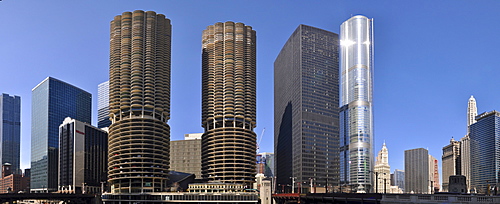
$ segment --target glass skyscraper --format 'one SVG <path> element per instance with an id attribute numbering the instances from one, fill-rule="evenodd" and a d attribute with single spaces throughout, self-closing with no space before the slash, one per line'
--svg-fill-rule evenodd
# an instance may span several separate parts
<path id="1" fill-rule="evenodd" d="M 370 192 L 373 182 L 373 164 L 374 160 L 373 147 L 373 128 L 372 99 L 373 77 L 373 20 L 361 15 L 356 15 L 344 22 L 341 26 L 340 42 L 341 46 L 341 80 L 340 145 L 340 181 L 342 185 L 349 185 L 354 188 L 359 192 Z"/>
<path id="2" fill-rule="evenodd" d="M 494 111 L 481 114 L 476 117 L 477 122 L 470 125 L 469 135 L 470 139 L 470 147 L 471 189 L 475 189 L 477 193 L 483 194 L 488 193 L 487 187 L 498 186 L 500 185 L 500 112 Z"/>
<path id="3" fill-rule="evenodd" d="M 6 163 L 10 163 L 12 172 L 16 174 L 21 174 L 20 165 L 20 128 L 21 124 L 20 120 L 21 116 L 21 100 L 19 96 L 12 96 L 4 93 L 0 99 L 0 136 L 1 140 L 0 143 L 1 147 L 0 152 L 0 160 L 2 165 Z"/>
<path id="4" fill-rule="evenodd" d="M 98 102 L 97 106 L 98 110 L 98 122 L 97 127 L 100 128 L 108 127 L 111 125 L 111 121 L 109 119 L 109 80 L 98 85 Z"/>
<path id="5" fill-rule="evenodd" d="M 338 153 L 339 143 L 339 123 L 338 119 L 339 83 L 339 41 L 338 34 L 332 32 L 306 25 L 299 25 L 283 47 L 274 63 L 274 124 L 275 174 L 277 178 L 276 185 L 292 186 L 292 180 L 298 183 L 309 182 L 310 178 L 315 179 L 316 184 L 321 187 L 338 185 L 339 175 Z M 287 188 L 286 192 L 291 192 Z M 298 192 L 296 188 L 293 192 Z"/>
<path id="6" fill-rule="evenodd" d="M 59 135 L 59 125 L 63 122 L 66 117 L 69 117 L 91 124 L 91 94 L 79 88 L 54 78 L 48 77 L 35 87 L 32 91 L 31 153 L 31 192 L 53 191 L 57 190 L 58 153 Z"/>

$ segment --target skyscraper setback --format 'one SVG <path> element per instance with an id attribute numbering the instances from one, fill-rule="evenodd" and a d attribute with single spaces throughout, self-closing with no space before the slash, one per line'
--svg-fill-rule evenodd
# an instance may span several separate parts
<path id="1" fill-rule="evenodd" d="M 374 138 L 373 131 L 372 97 L 373 79 L 373 20 L 361 15 L 356 15 L 344 22 L 341 26 L 340 42 L 341 46 L 341 86 L 340 135 L 340 180 L 341 184 L 346 184 L 356 188 L 361 192 L 370 192 L 373 182 L 373 142 Z"/>
<path id="2" fill-rule="evenodd" d="M 204 179 L 211 182 L 250 184 L 254 182 L 256 169 L 256 135 L 253 130 L 256 126 L 256 33 L 251 27 L 240 23 L 228 22 L 222 23 L 220 22 L 209 26 L 203 31 L 202 38 L 202 125 L 204 132 L 202 139 L 202 174 Z"/>
<path id="3" fill-rule="evenodd" d="M 299 25 L 283 47 L 274 63 L 274 142 L 277 185 L 292 186 L 292 180 L 302 183 L 309 182 L 309 178 L 316 178 L 317 184 L 323 186 L 327 185 L 332 186 L 338 185 L 339 175 L 338 155 L 339 139 L 338 103 L 339 99 L 339 41 L 338 34 L 332 32 L 306 25 Z"/>
<path id="4" fill-rule="evenodd" d="M 170 20 L 163 15 L 150 11 L 145 12 L 139 10 L 132 12 L 125 12 L 121 15 L 116 16 L 111 22 L 109 98 L 111 125 L 109 129 L 109 158 L 108 175 L 112 193 L 141 193 L 165 191 L 168 179 L 169 161 L 170 128 L 167 123 L 170 117 L 170 63 L 171 29 Z"/>

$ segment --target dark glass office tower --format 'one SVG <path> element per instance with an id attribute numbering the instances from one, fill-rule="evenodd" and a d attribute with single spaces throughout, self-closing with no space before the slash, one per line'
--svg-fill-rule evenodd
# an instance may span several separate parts
<path id="1" fill-rule="evenodd" d="M 111 125 L 111 121 L 109 119 L 109 80 L 98 85 L 98 123 L 97 127 L 100 128 L 108 127 Z"/>
<path id="2" fill-rule="evenodd" d="M 10 163 L 12 172 L 16 174 L 21 174 L 20 165 L 20 129 L 21 100 L 19 96 L 12 96 L 4 93 L 0 99 L 0 145 L 1 143 L 0 160 L 1 164 Z"/>
<path id="3" fill-rule="evenodd" d="M 338 155 L 339 141 L 339 122 L 338 118 L 339 92 L 339 39 L 338 34 L 306 25 L 299 25 L 283 47 L 274 64 L 274 124 L 275 158 L 277 185 L 292 185 L 292 179 L 296 182 L 309 183 L 310 178 L 315 179 L 316 186 L 337 186 L 339 181 L 339 159 Z"/>
<path id="4" fill-rule="evenodd" d="M 67 190 L 77 193 L 101 194 L 101 182 L 107 181 L 107 153 L 108 141 L 107 132 L 91 125 L 68 117 L 63 122 L 59 127 L 59 171 L 58 190 Z"/>
<path id="5" fill-rule="evenodd" d="M 170 20 L 162 14 L 158 14 L 152 11 L 143 11 L 137 10 L 133 12 L 125 12 L 115 17 L 111 24 L 110 49 L 110 65 L 109 96 L 110 116 L 112 123 L 109 129 L 109 152 L 108 175 L 112 193 L 137 193 L 160 192 L 165 191 L 167 186 L 169 166 L 170 128 L 167 123 L 170 117 L 170 62 L 171 28 Z"/>
<path id="6" fill-rule="evenodd" d="M 470 148 L 471 185 L 471 189 L 475 189 L 476 193 L 483 194 L 489 193 L 488 192 L 487 186 L 494 187 L 500 185 L 500 112 L 494 111 L 483 113 L 474 118 L 478 121 L 477 122 L 469 126 Z"/>
<path id="7" fill-rule="evenodd" d="M 86 123 L 91 123 L 91 94 L 79 88 L 54 78 L 49 77 L 32 89 L 32 107 L 31 150 L 31 192 L 39 192 L 56 191 L 58 179 L 57 176 L 58 168 L 59 126 L 66 117 L 71 117 Z"/>
<path id="8" fill-rule="evenodd" d="M 209 26 L 203 31 L 202 39 L 202 125 L 204 132 L 202 139 L 202 177 L 210 182 L 235 183 L 249 185 L 255 181 L 256 163 L 256 135 L 253 130 L 256 126 L 256 33 L 251 27 L 241 23 L 228 22 L 222 23 L 220 22 Z"/>

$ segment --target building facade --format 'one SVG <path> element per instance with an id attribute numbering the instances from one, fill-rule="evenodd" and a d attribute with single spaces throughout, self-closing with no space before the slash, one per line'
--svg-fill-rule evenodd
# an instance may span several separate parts
<path id="1" fill-rule="evenodd" d="M 180 172 L 194 174 L 196 177 L 196 179 L 202 179 L 201 168 L 201 138 L 204 133 L 196 133 L 192 134 L 185 134 L 185 140 L 170 141 L 170 170 Z"/>
<path id="2" fill-rule="evenodd" d="M 344 22 L 341 26 L 340 40 L 341 50 L 341 89 L 340 136 L 340 183 L 356 187 L 358 192 L 371 192 L 373 183 L 373 165 L 374 161 L 373 144 L 374 137 L 373 132 L 373 103 L 372 99 L 373 85 L 373 20 L 361 15 L 356 15 Z"/>
<path id="3" fill-rule="evenodd" d="M 325 187 L 325 185 L 337 186 L 339 179 L 339 159 L 338 155 L 339 139 L 338 105 L 339 87 L 339 41 L 338 34 L 332 32 L 306 25 L 299 25 L 284 45 L 274 63 L 274 142 L 277 185 L 291 186 L 293 180 L 298 183 L 309 182 L 309 178 L 315 178 L 318 186 Z"/>
<path id="4" fill-rule="evenodd" d="M 437 159 L 431 155 L 429 155 L 429 172 L 430 184 L 429 191 L 430 193 L 439 192 L 440 190 L 439 172 L 438 163 L 439 163 Z"/>
<path id="5" fill-rule="evenodd" d="M 447 146 L 443 147 L 442 164 L 442 191 L 447 192 L 448 192 L 449 181 L 449 177 L 455 175 L 462 175 L 461 172 L 462 164 L 461 166 L 461 161 L 460 148 L 461 144 L 460 141 L 456 141 L 452 138 Z"/>
<path id="6" fill-rule="evenodd" d="M 4 93 L 0 99 L 0 143 L 1 147 L 0 152 L 0 160 L 1 164 L 7 163 L 11 164 L 11 170 L 16 174 L 21 174 L 20 163 L 20 153 L 21 121 L 21 98 L 18 96 L 12 96 Z"/>
<path id="7" fill-rule="evenodd" d="M 430 193 L 430 182 L 431 180 L 429 170 L 430 170 L 429 163 L 429 157 L 428 150 L 421 148 L 416 148 L 418 149 L 405 150 L 405 192 L 408 193 L 426 194 Z"/>
<path id="8" fill-rule="evenodd" d="M 25 193 L 29 191 L 30 185 L 30 180 L 29 175 L 25 175 L 19 174 L 14 172 L 10 163 L 4 163 L 2 166 L 2 172 L 0 180 L 0 194 L 9 193 L 16 193 L 21 192 Z"/>
<path id="9" fill-rule="evenodd" d="M 405 189 L 405 171 L 403 170 L 395 169 L 393 173 L 392 175 L 391 173 L 391 185 L 393 186 L 397 186 L 400 190 L 401 188 L 402 192 L 406 192 Z"/>
<path id="10" fill-rule="evenodd" d="M 474 189 L 476 193 L 485 194 L 492 191 L 487 187 L 500 186 L 500 112 L 495 111 L 491 111 L 480 114 L 476 118 L 477 122 L 471 125 L 469 134 L 470 138 L 471 174 L 471 189 Z"/>
<path id="11" fill-rule="evenodd" d="M 259 174 L 265 174 L 263 175 L 267 178 L 273 178 L 275 174 L 275 158 L 274 153 L 268 153 L 264 152 L 262 153 L 258 153 L 257 156 L 257 166 L 256 173 Z"/>
<path id="12" fill-rule="evenodd" d="M 390 167 L 388 157 L 388 150 L 385 143 L 384 143 L 382 148 L 379 152 L 377 158 L 376 163 L 374 167 L 374 171 L 376 175 L 375 193 L 385 193 L 390 192 L 391 182 L 390 171 Z"/>
<path id="13" fill-rule="evenodd" d="M 167 188 L 169 166 L 170 128 L 167 123 L 170 117 L 170 92 L 171 26 L 170 21 L 162 14 L 158 14 L 152 11 L 143 11 L 137 10 L 133 12 L 125 12 L 117 16 L 111 21 L 109 94 L 110 116 L 112 123 L 109 129 L 109 156 L 108 175 L 112 193 L 138 193 L 161 192 Z"/>
<path id="14" fill-rule="evenodd" d="M 67 116 L 91 124 L 91 108 L 92 98 L 91 94 L 79 88 L 57 79 L 49 77 L 32 89 L 31 149 L 31 192 L 49 192 L 57 190 L 58 180 L 57 174 L 58 168 L 59 126 Z"/>
<path id="15" fill-rule="evenodd" d="M 209 182 L 237 183 L 249 186 L 254 182 L 256 165 L 256 135 L 254 131 L 256 124 L 256 33 L 251 27 L 241 23 L 227 22 L 223 23 L 219 22 L 206 28 L 202 34 L 202 125 L 204 132 L 202 139 L 202 177 Z"/>
<path id="16" fill-rule="evenodd" d="M 74 193 L 83 193 L 98 194 L 102 193 L 101 184 L 107 180 L 108 135 L 106 131 L 97 128 L 89 124 L 67 117 L 59 127 L 59 158 L 58 181 L 58 191 L 68 191 Z"/>
<path id="17" fill-rule="evenodd" d="M 98 123 L 97 127 L 100 128 L 108 127 L 111 125 L 111 121 L 109 119 L 109 80 L 98 85 L 98 102 L 97 106 L 98 110 Z"/>
<path id="18" fill-rule="evenodd" d="M 467 114 L 467 134 L 460 140 L 461 144 L 460 148 L 461 162 L 461 175 L 465 176 L 467 188 L 469 193 L 471 187 L 471 154 L 470 149 L 471 147 L 469 134 L 470 130 L 470 125 L 474 124 L 476 122 L 477 110 L 477 106 L 475 98 L 471 96 L 468 101 Z"/>

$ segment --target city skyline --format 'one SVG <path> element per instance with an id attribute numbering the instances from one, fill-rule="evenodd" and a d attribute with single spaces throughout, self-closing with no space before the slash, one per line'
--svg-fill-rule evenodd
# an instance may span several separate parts
<path id="1" fill-rule="evenodd" d="M 112 3 L 100 3 L 100 8 L 94 8 L 96 3 L 80 2 L 64 3 L 4 0 L 0 4 L 0 17 L 7 20 L 0 22 L 0 26 L 9 32 L 0 33 L 0 58 L 2 69 L 9 73 L 0 79 L 1 92 L 22 96 L 22 149 L 30 149 L 30 89 L 47 76 L 52 76 L 93 93 L 93 122 L 97 123 L 96 116 L 97 85 L 108 79 L 109 23 L 110 17 L 135 9 L 152 10 L 164 14 L 173 21 L 172 70 L 172 116 L 169 124 L 172 128 L 172 140 L 181 139 L 184 134 L 203 131 L 200 125 L 201 105 L 201 64 L 199 36 L 206 25 L 232 20 L 250 25 L 259 32 L 257 64 L 257 109 L 258 125 L 254 132 L 259 133 L 266 127 L 266 133 L 259 148 L 263 152 L 272 152 L 273 113 L 272 100 L 272 63 L 289 36 L 299 24 L 305 24 L 338 33 L 341 23 L 354 14 L 362 14 L 375 20 L 375 90 L 374 94 L 375 148 L 372 152 L 377 152 L 384 139 L 391 150 L 390 163 L 392 169 L 403 169 L 403 150 L 419 147 L 428 147 L 431 155 L 440 155 L 442 146 L 447 144 L 451 137 L 458 139 L 467 134 L 464 129 L 466 109 L 465 101 L 472 94 L 480 102 L 478 113 L 497 109 L 500 96 L 488 92 L 499 88 L 492 80 L 480 80 L 498 73 L 493 59 L 500 51 L 499 41 L 492 40 L 500 28 L 487 26 L 500 16 L 494 10 L 500 2 L 485 1 L 481 3 L 448 1 L 416 3 L 391 1 L 385 4 L 362 1 L 351 3 L 342 1 L 322 2 L 315 4 L 299 3 L 287 5 L 278 2 L 268 3 L 261 1 L 250 4 L 253 9 L 243 12 L 230 11 L 224 14 L 211 11 L 205 7 L 219 7 L 205 2 L 190 3 L 135 3 L 127 2 L 118 6 Z M 29 167 L 30 158 L 29 152 L 21 151 L 21 169 Z M 14 15 L 17 10 L 26 11 L 26 16 Z M 44 9 L 47 15 L 37 15 L 39 9 Z M 482 37 L 473 37 L 479 31 Z M 475 83 L 462 83 L 466 81 L 475 81 Z M 267 23 L 265 18 L 274 19 Z M 268 8 L 260 4 L 268 4 Z"/>

